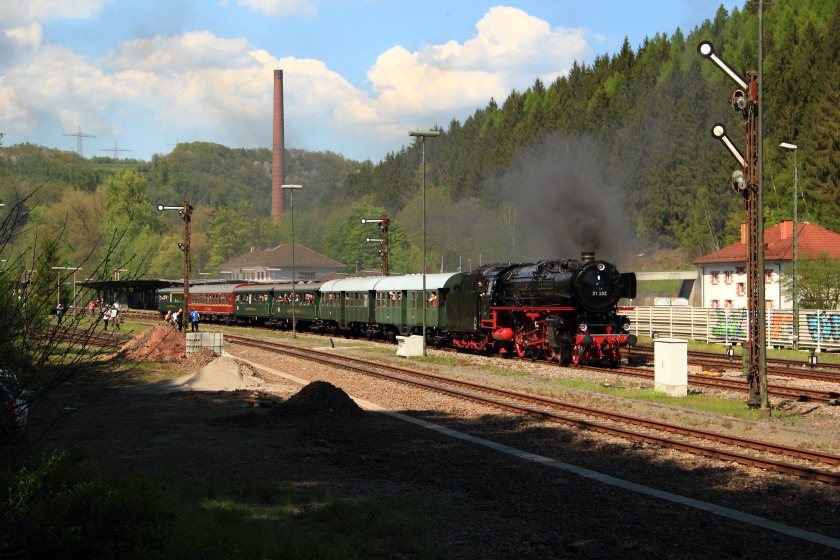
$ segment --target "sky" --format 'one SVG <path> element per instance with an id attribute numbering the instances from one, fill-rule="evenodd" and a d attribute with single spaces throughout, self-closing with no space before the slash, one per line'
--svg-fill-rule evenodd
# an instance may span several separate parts
<path id="1" fill-rule="evenodd" d="M 233 148 L 272 148 L 273 70 L 283 69 L 285 148 L 333 152 L 355 160 L 376 162 L 412 143 L 407 131 L 448 126 L 454 118 L 462 122 L 493 98 L 502 103 L 513 90 L 526 91 L 539 78 L 547 85 L 568 72 L 574 61 L 591 64 L 598 55 L 617 53 L 626 36 L 634 50 L 648 37 L 680 29 L 687 35 L 722 6 L 729 11 L 744 8 L 744 0 L 296 0 L 0 0 L 0 126 L 4 147 L 26 142 L 66 150 L 77 150 L 80 130 L 84 155 L 150 160 L 153 154 L 169 154 L 178 142 L 213 142 Z"/>

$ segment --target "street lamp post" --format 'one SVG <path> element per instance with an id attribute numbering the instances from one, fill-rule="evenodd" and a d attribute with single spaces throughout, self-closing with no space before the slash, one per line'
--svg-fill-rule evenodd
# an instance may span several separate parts
<path id="1" fill-rule="evenodd" d="M 798 350 L 799 326 L 798 284 L 798 187 L 797 145 L 789 143 L 781 143 L 780 148 L 793 151 L 794 155 L 794 189 L 793 212 L 793 218 L 792 277 L 792 302 L 793 330 L 792 341 L 794 350 Z"/>
<path id="2" fill-rule="evenodd" d="M 436 137 L 440 136 L 440 131 L 424 131 L 416 130 L 409 132 L 409 136 L 421 138 L 422 150 L 422 221 L 422 262 L 423 266 L 422 271 L 422 299 L 421 303 L 422 313 L 422 353 L 425 358 L 426 354 L 426 329 L 427 325 L 426 302 L 427 294 L 426 283 L 427 265 L 426 260 L 427 256 L 426 249 L 426 179 L 425 156 L 425 139 L 428 137 Z"/>
<path id="3" fill-rule="evenodd" d="M 161 211 L 170 210 L 177 211 L 184 221 L 184 242 L 179 244 L 179 248 L 181 248 L 184 254 L 184 276 L 183 280 L 184 286 L 184 300 L 182 310 L 182 314 L 179 319 L 183 322 L 189 318 L 189 284 L 190 262 L 190 234 L 191 212 L 193 208 L 187 199 L 182 206 L 170 206 L 158 205 L 156 210 Z M 189 333 L 189 328 L 184 330 Z"/>
<path id="4" fill-rule="evenodd" d="M 57 305 L 61 304 L 60 303 L 60 275 L 62 270 L 69 271 L 73 271 L 73 296 L 71 304 L 68 305 L 68 310 L 70 305 L 74 305 L 76 297 L 76 281 L 75 276 L 76 272 L 83 270 L 79 267 L 51 267 L 52 269 L 57 271 Z"/>
<path id="5" fill-rule="evenodd" d="M 290 196 L 291 225 L 292 233 L 292 277 L 292 332 L 293 338 L 296 338 L 296 288 L 295 265 L 295 239 L 294 216 L 294 211 L 293 196 L 294 190 L 303 189 L 303 185 L 281 185 L 281 189 L 290 189 Z"/>

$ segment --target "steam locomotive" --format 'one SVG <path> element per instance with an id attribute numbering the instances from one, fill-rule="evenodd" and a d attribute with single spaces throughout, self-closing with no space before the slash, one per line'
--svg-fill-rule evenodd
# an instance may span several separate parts
<path id="1" fill-rule="evenodd" d="M 619 273 L 615 265 L 595 258 L 593 253 L 583 253 L 580 260 L 554 260 L 523 264 L 494 264 L 482 266 L 468 273 L 445 273 L 345 278 L 319 283 L 196 285 L 190 289 L 190 307 L 198 309 L 204 320 L 262 325 L 332 334 L 392 340 L 399 335 L 425 334 L 427 344 L 501 355 L 548 359 L 565 364 L 605 362 L 617 367 L 621 348 L 634 345 L 637 339 L 630 331 L 630 319 L 620 315 L 619 299 L 635 297 L 636 279 L 634 273 Z M 182 306 L 183 290 L 179 288 L 159 290 L 159 311 L 176 310 Z"/>
<path id="2" fill-rule="evenodd" d="M 622 298 L 634 298 L 636 294 L 636 279 L 634 273 L 619 273 L 614 265 L 594 258 L 594 253 L 583 253 L 580 260 L 562 260 L 523 264 L 498 264 L 482 267 L 464 277 L 461 288 L 449 296 L 449 334 L 452 346 L 536 358 L 541 356 L 564 363 L 583 364 L 596 361 L 608 361 L 615 367 L 620 359 L 620 347 L 636 344 L 636 336 L 629 333 L 631 320 L 618 314 L 618 301 Z M 471 303 L 478 303 L 474 312 Z"/>

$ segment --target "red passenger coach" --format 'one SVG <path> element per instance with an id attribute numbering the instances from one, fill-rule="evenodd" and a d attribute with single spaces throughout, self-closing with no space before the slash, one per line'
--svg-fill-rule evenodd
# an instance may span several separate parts
<path id="1" fill-rule="evenodd" d="M 234 297 L 233 290 L 238 287 L 249 285 L 246 283 L 240 284 L 200 285 L 190 286 L 190 310 L 195 310 L 200 313 L 202 321 L 215 322 L 233 322 L 234 304 Z"/>

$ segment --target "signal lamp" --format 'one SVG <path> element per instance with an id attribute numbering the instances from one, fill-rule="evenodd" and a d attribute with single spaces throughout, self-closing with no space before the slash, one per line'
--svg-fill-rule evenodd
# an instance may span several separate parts
<path id="1" fill-rule="evenodd" d="M 734 91 L 732 95 L 732 103 L 733 109 L 737 111 L 741 111 L 745 109 L 747 105 L 747 101 L 745 95 L 743 91 L 739 89 Z"/>
<path id="2" fill-rule="evenodd" d="M 732 186 L 735 191 L 742 196 L 746 197 L 747 188 L 747 184 L 746 179 L 744 173 L 740 170 L 735 170 L 732 175 Z"/>

